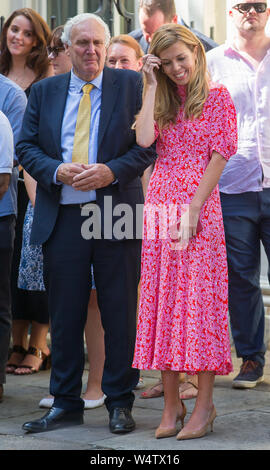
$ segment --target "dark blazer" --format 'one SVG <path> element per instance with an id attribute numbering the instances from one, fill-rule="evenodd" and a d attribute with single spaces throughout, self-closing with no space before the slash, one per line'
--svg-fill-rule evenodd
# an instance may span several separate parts
<path id="1" fill-rule="evenodd" d="M 117 204 L 124 203 L 131 205 L 134 215 L 136 211 L 136 204 L 143 204 L 143 193 L 140 178 L 144 171 L 156 158 L 155 147 L 144 149 L 136 144 L 135 132 L 131 128 L 136 114 L 141 108 L 142 79 L 139 73 L 128 70 L 116 70 L 105 67 L 103 77 L 101 109 L 98 142 L 98 163 L 106 163 L 113 172 L 118 182 L 96 191 L 98 204 L 103 218 L 104 196 L 112 196 L 112 210 Z M 37 182 L 37 191 L 34 218 L 31 237 L 31 243 L 43 244 L 48 239 L 54 227 L 58 214 L 61 186 L 53 184 L 53 176 L 62 159 L 61 150 L 61 129 L 70 79 L 70 73 L 45 79 L 33 85 L 24 117 L 21 134 L 16 148 L 19 160 L 22 165 Z"/>

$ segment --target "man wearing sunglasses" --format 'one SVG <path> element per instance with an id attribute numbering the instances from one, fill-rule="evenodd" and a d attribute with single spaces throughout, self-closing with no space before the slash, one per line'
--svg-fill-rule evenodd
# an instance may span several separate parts
<path id="1" fill-rule="evenodd" d="M 262 381 L 265 361 L 264 329 L 264 306 L 260 286 L 260 249 L 262 241 L 269 263 L 270 259 L 270 85 L 270 40 L 265 31 L 270 12 L 266 2 L 250 1 L 233 5 L 229 13 L 235 27 L 235 35 L 233 40 L 207 53 L 208 66 L 212 81 L 224 84 L 230 92 L 237 110 L 238 122 L 238 150 L 227 165 L 220 180 L 220 188 L 227 248 L 229 275 L 229 308 L 232 333 L 237 354 L 243 361 L 240 371 L 233 381 L 233 388 L 252 388 Z"/>

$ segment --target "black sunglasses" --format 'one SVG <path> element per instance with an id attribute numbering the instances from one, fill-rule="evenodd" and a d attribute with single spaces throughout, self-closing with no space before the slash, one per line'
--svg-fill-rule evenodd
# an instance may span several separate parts
<path id="1" fill-rule="evenodd" d="M 266 11 L 267 7 L 267 3 L 263 2 L 259 2 L 255 3 L 242 3 L 236 4 L 233 8 L 238 10 L 239 12 L 243 14 L 249 12 L 253 6 L 255 10 L 258 13 L 263 13 Z"/>
<path id="2" fill-rule="evenodd" d="M 52 54 L 56 57 L 58 56 L 59 52 L 61 52 L 65 50 L 65 48 L 63 47 L 52 47 L 48 46 L 47 49 L 47 53 L 48 55 Z"/>

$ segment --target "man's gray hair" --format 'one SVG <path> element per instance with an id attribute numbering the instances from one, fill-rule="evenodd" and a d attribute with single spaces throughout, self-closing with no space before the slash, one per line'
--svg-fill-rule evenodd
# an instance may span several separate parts
<path id="1" fill-rule="evenodd" d="M 110 36 L 110 31 L 108 25 L 97 15 L 90 13 L 83 13 L 75 16 L 67 21 L 64 27 L 64 30 L 62 34 L 61 39 L 64 44 L 71 45 L 71 33 L 73 26 L 77 25 L 89 19 L 94 19 L 103 26 L 105 35 L 105 46 L 108 47 L 110 42 L 111 34 Z"/>

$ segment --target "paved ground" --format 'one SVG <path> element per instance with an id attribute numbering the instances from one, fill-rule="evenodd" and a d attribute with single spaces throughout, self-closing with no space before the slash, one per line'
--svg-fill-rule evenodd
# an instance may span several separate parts
<path id="1" fill-rule="evenodd" d="M 158 398 L 145 400 L 139 398 L 141 392 L 136 390 L 136 398 L 133 413 L 137 426 L 134 432 L 124 435 L 115 435 L 110 433 L 108 427 L 108 416 L 105 407 L 85 412 L 85 423 L 81 426 L 38 434 L 26 434 L 22 431 L 21 427 L 24 422 L 42 416 L 46 411 L 38 409 L 39 400 L 48 394 L 49 372 L 44 371 L 32 376 L 24 377 L 8 376 L 5 388 L 5 398 L 0 407 L 0 450 L 85 450 L 90 451 L 97 450 L 128 450 L 153 451 L 214 450 L 270 450 L 270 351 L 268 351 L 265 372 L 265 381 L 252 390 L 235 390 L 231 388 L 231 382 L 239 367 L 240 361 L 234 358 L 235 371 L 229 377 L 216 377 L 214 396 L 218 415 L 215 421 L 214 432 L 200 439 L 180 442 L 173 437 L 168 439 L 156 440 L 154 436 L 154 432 L 160 421 L 161 412 L 163 405 L 163 398 Z M 142 374 L 144 381 L 147 385 L 154 383 L 159 375 L 156 371 Z M 193 410 L 194 400 L 187 400 L 186 405 L 189 414 Z M 87 369 L 84 375 L 84 385 L 87 379 Z"/>

